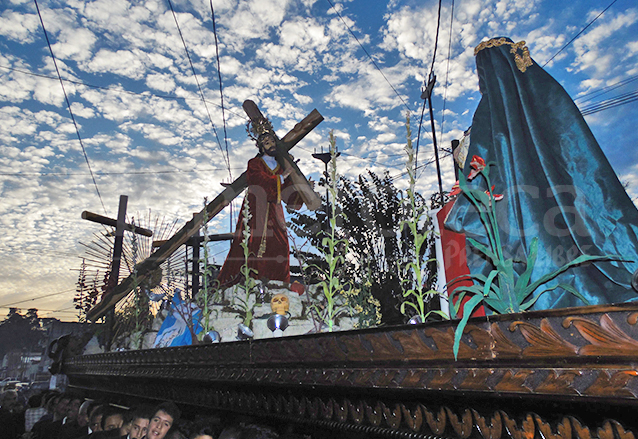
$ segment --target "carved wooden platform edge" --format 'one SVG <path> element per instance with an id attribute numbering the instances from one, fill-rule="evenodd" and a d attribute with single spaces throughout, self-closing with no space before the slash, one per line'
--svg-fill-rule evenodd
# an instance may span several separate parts
<path id="1" fill-rule="evenodd" d="M 633 415 L 621 415 L 626 408 L 636 409 L 638 390 L 638 303 L 576 308 L 471 319 L 464 333 L 458 361 L 454 361 L 451 350 L 455 322 L 392 327 L 200 346 L 100 354 L 66 359 L 63 367 L 72 385 L 100 391 L 149 397 L 153 392 L 149 383 L 163 383 L 162 397 L 199 405 L 295 418 L 299 422 L 312 420 L 346 430 L 370 428 L 392 431 L 396 434 L 435 435 L 446 434 L 451 437 L 530 437 L 633 438 L 635 431 L 626 429 L 634 422 Z M 517 398 L 523 408 L 540 400 L 552 403 L 569 402 L 581 407 L 587 404 L 602 408 L 619 407 L 620 415 L 588 420 L 596 424 L 584 426 L 579 409 L 565 408 L 558 420 L 534 412 L 513 414 L 508 406 L 493 402 L 502 397 Z M 468 397 L 491 400 L 492 413 L 482 413 L 483 404 L 468 405 L 456 404 Z M 437 394 L 448 395 L 454 403 L 443 406 L 431 405 Z M 312 418 L 306 407 L 320 407 L 333 415 Z M 181 395 L 181 389 L 194 389 L 204 400 L 194 403 L 192 395 Z M 444 430 L 435 426 L 444 423 Z"/>

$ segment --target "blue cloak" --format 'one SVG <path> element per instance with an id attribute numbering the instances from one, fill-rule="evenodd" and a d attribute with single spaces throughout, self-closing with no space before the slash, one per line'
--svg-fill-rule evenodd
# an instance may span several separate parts
<path id="1" fill-rule="evenodd" d="M 473 118 L 469 147 L 463 170 L 468 176 L 472 155 L 497 163 L 490 168 L 490 179 L 495 188 L 494 192 L 504 194 L 504 199 L 496 203 L 496 215 L 506 257 L 514 258 L 516 272 L 523 273 L 531 239 L 539 238 L 539 255 L 531 278 L 532 282 L 581 255 L 620 255 L 625 262 L 611 261 L 590 263 L 568 270 L 548 285 L 563 283 L 570 284 L 593 304 L 614 303 L 637 299 L 638 294 L 631 286 L 631 276 L 638 268 L 638 211 L 626 192 L 575 104 L 563 88 L 547 73 L 531 59 L 524 41 L 516 44 L 506 37 L 483 42 L 475 50 L 481 100 Z M 446 220 L 446 226 L 488 245 L 485 229 L 474 207 L 465 196 L 460 195 Z M 577 297 L 562 289 L 556 289 L 541 296 L 534 308 L 543 309 L 585 305 Z M 468 243 L 468 264 L 471 272 L 487 275 L 493 269 L 490 263 Z M 471 187 L 486 189 L 484 178 L 479 176 L 470 183 Z"/>

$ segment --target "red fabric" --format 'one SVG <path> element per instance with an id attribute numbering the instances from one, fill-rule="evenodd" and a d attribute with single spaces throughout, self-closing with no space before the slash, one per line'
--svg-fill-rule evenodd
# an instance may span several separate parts
<path id="1" fill-rule="evenodd" d="M 445 273 L 448 284 L 447 288 L 449 296 L 458 286 L 470 286 L 474 284 L 471 280 L 464 278 L 455 280 L 457 277 L 470 274 L 467 264 L 466 253 L 466 241 L 465 234 L 460 234 L 447 229 L 444 226 L 445 220 L 455 200 L 450 200 L 437 214 L 437 218 L 441 235 Z M 474 311 L 470 317 L 485 316 L 484 306 L 480 305 Z M 458 315 L 460 319 L 463 315 L 463 304 L 467 302 L 471 296 L 466 295 L 463 300 Z M 453 298 L 453 305 L 458 299 Z"/>
<path id="2" fill-rule="evenodd" d="M 248 259 L 248 266 L 258 272 L 251 277 L 290 282 L 289 246 L 281 199 L 291 207 L 297 209 L 301 207 L 302 203 L 301 198 L 288 179 L 282 184 L 280 183 L 282 170 L 279 165 L 272 171 L 260 156 L 248 161 L 247 179 L 248 187 L 247 195 L 249 212 L 252 216 L 248 222 L 250 233 L 248 244 L 250 255 Z M 221 286 L 228 287 L 241 281 L 240 270 L 245 263 L 243 249 L 240 244 L 243 238 L 243 216 L 244 206 L 242 206 L 230 250 L 218 277 Z"/>

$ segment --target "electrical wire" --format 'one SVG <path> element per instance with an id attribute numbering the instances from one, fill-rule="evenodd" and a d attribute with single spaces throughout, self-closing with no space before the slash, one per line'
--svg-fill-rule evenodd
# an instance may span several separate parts
<path id="1" fill-rule="evenodd" d="M 635 102 L 638 98 L 638 90 L 634 90 L 636 91 L 626 93 L 603 101 L 598 103 L 593 104 L 581 109 L 581 114 L 584 116 L 590 115 L 607 109 L 613 108 L 630 103 Z"/>
<path id="2" fill-rule="evenodd" d="M 343 24 L 371 61 L 374 66 L 381 74 L 386 82 L 387 82 L 409 112 L 411 112 L 410 108 L 396 89 L 393 85 L 388 79 L 372 57 L 359 40 L 352 30 L 345 21 L 331 0 L 326 0 L 331 6 Z"/>
<path id="3" fill-rule="evenodd" d="M 450 63 L 451 55 L 452 35 L 454 16 L 454 0 L 452 0 L 451 5 L 450 29 L 449 33 L 448 52 L 446 72 L 444 90 L 443 107 L 441 119 L 441 140 L 443 137 L 446 105 L 447 99 L 447 94 L 449 82 L 448 81 L 449 77 Z"/>
<path id="4" fill-rule="evenodd" d="M 59 292 L 47 294 L 14 302 L 2 304 L 0 308 L 14 307 L 12 306 L 15 305 L 35 300 L 46 298 L 63 294 L 67 294 L 76 290 L 74 289 L 68 289 Z"/>
<path id="5" fill-rule="evenodd" d="M 442 0 L 439 0 L 438 7 L 437 24 L 435 36 L 435 42 L 433 56 L 430 71 L 428 75 L 428 79 L 425 83 L 425 90 L 427 90 L 429 83 L 433 79 L 434 75 L 434 67 L 436 55 L 438 44 L 438 39 L 440 28 L 440 21 L 442 4 Z M 430 90 L 430 95 L 424 99 L 418 128 L 417 133 L 417 139 L 415 151 L 415 171 L 418 167 L 418 160 L 420 141 L 420 136 L 424 117 L 425 105 L 427 99 L 430 99 L 431 104 L 431 97 L 433 90 Z M 436 148 L 435 134 L 434 131 L 431 133 L 433 139 L 434 147 Z M 433 125 L 433 129 L 434 130 L 434 123 Z"/>
<path id="6" fill-rule="evenodd" d="M 35 5 L 50 53 L 54 64 L 63 93 L 64 94 L 68 109 L 76 131 L 77 136 L 83 152 L 84 157 L 93 181 L 93 183 L 100 201 L 105 213 L 107 212 L 90 164 L 89 159 L 80 134 L 79 129 L 72 111 L 70 102 L 68 98 L 60 72 L 51 45 L 42 17 L 37 0 L 34 0 Z"/>
<path id="7" fill-rule="evenodd" d="M 567 43 L 555 54 L 547 61 L 541 66 L 544 67 L 550 62 L 567 47 L 574 41 L 588 28 L 614 4 L 615 4 L 617 0 L 613 0 L 611 4 L 610 4 L 600 13 L 592 20 L 575 36 Z"/>
<path id="8" fill-rule="evenodd" d="M 574 102 L 578 102 L 580 101 L 587 102 L 592 100 L 597 97 L 635 81 L 638 80 L 638 75 L 633 76 L 626 79 L 610 85 L 599 89 L 595 89 L 586 94 L 577 97 L 573 99 Z"/>
<path id="9" fill-rule="evenodd" d="M 120 175 L 145 175 L 168 174 L 197 173 L 219 171 L 223 171 L 227 168 L 211 168 L 209 169 L 179 170 L 167 171 L 139 171 L 117 172 L 97 172 L 93 174 L 99 176 Z M 0 173 L 0 176 L 32 176 L 36 175 L 43 176 L 74 176 L 91 175 L 86 173 L 41 172 L 19 172 L 17 173 Z M 235 167 L 231 169 L 239 170 L 244 168 Z"/>
<path id="10" fill-rule="evenodd" d="M 203 102 L 210 122 L 218 144 L 224 158 L 231 179 L 232 181 L 232 174 L 230 170 L 230 165 L 229 156 L 226 150 L 226 155 L 220 141 L 219 137 L 207 104 L 197 75 L 189 52 L 186 44 L 173 7 L 171 0 L 167 0 L 171 10 L 180 37 L 184 48 L 193 74 L 198 87 L 202 102 Z"/>
<path id="11" fill-rule="evenodd" d="M 171 95 L 165 95 L 149 92 L 151 91 L 136 92 L 120 88 L 101 86 L 95 85 L 81 81 L 77 81 L 63 78 L 64 82 L 76 85 L 84 86 L 89 88 L 133 95 L 136 96 L 142 96 L 146 97 L 150 96 L 164 99 L 188 101 L 193 100 L 201 101 L 201 98 L 193 98 Z M 0 65 L 0 69 L 3 69 L 31 76 L 58 81 L 57 77 L 50 76 L 16 68 Z M 224 109 L 229 113 L 241 118 L 247 119 L 247 115 L 238 113 L 227 109 Z M 220 105 L 212 102 L 206 101 L 207 103 L 221 108 Z"/>
<path id="12" fill-rule="evenodd" d="M 210 4 L 211 10 L 213 31 L 215 43 L 216 53 L 217 69 L 219 81 L 219 85 L 221 104 L 222 116 L 224 132 L 224 136 L 226 152 L 227 157 L 229 157 L 228 137 L 226 124 L 224 102 L 224 98 L 222 82 L 220 63 L 219 50 L 218 40 L 216 26 L 215 15 L 212 0 L 210 0 Z M 230 165 L 229 170 L 230 179 L 232 182 L 232 175 L 230 172 Z"/>

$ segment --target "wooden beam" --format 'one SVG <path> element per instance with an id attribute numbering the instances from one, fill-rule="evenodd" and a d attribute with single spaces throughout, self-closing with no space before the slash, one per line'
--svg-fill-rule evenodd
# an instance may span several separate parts
<path id="1" fill-rule="evenodd" d="M 207 236 L 207 240 L 210 242 L 216 242 L 221 241 L 232 240 L 235 234 L 232 233 L 224 233 L 220 234 L 212 234 Z M 194 236 L 189 239 L 189 243 L 186 245 L 192 245 L 195 243 L 201 243 L 205 240 L 204 236 Z M 153 241 L 152 246 L 154 248 L 160 247 L 169 240 L 156 240 L 158 241 Z"/>
<path id="2" fill-rule="evenodd" d="M 200 212 L 195 215 L 192 220 L 187 223 L 170 239 L 160 247 L 149 257 L 135 266 L 135 275 L 130 275 L 114 288 L 110 294 L 104 296 L 101 301 L 92 308 L 87 315 L 88 320 L 94 321 L 100 318 L 115 304 L 135 288 L 166 260 L 198 230 L 205 224 L 205 217 L 209 221 L 216 215 L 247 187 L 247 173 L 245 172 L 214 199 Z M 316 108 L 281 139 L 283 150 L 288 151 L 300 141 L 324 119 Z"/>
<path id="3" fill-rule="evenodd" d="M 322 203 L 321 198 L 316 194 L 306 178 L 288 152 L 290 148 L 285 143 L 284 139 L 279 140 L 275 134 L 277 150 L 277 160 L 283 168 L 285 161 L 292 170 L 289 176 L 299 194 L 309 210 L 314 211 L 321 207 Z M 245 111 L 253 123 L 260 123 L 266 119 L 257 106 L 252 100 L 247 100 L 242 104 Z"/>
<path id="4" fill-rule="evenodd" d="M 87 211 L 83 211 L 81 215 L 82 219 L 101 224 L 114 227 L 117 227 L 117 220 Z M 153 233 L 151 230 L 139 227 L 129 224 L 125 224 L 123 229 L 140 235 L 152 237 Z"/>

